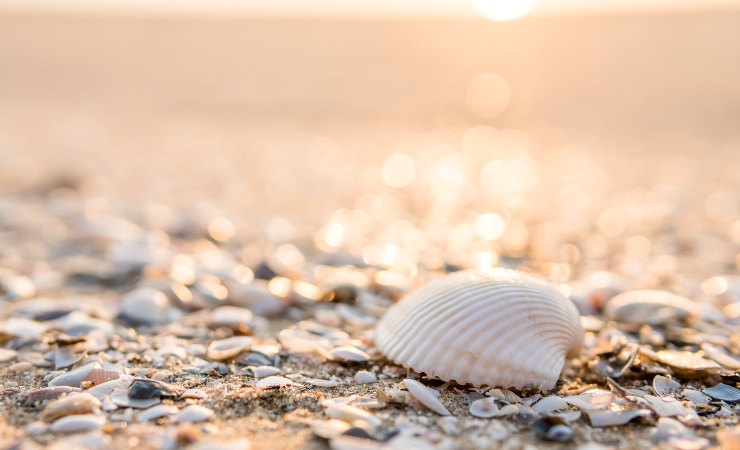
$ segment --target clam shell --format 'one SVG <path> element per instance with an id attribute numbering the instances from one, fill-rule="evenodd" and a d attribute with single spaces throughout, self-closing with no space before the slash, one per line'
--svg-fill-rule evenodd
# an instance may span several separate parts
<path id="1" fill-rule="evenodd" d="M 51 425 L 51 431 L 57 433 L 74 433 L 85 432 L 100 429 L 105 423 L 105 417 L 91 414 L 85 414 L 81 415 L 72 415 L 60 418 Z"/>
<path id="2" fill-rule="evenodd" d="M 550 389 L 554 387 L 564 364 L 566 355 L 575 355 L 580 351 L 584 336 L 576 307 L 549 284 L 535 277 L 509 269 L 497 268 L 486 270 L 463 271 L 432 282 L 411 294 L 389 309 L 378 325 L 375 338 L 376 347 L 390 359 L 403 366 L 444 380 L 470 384 L 521 388 L 529 386 Z"/>
<path id="3" fill-rule="evenodd" d="M 213 410 L 199 405 L 190 405 L 181 410 L 175 415 L 173 420 L 175 424 L 188 423 L 196 423 L 208 420 L 215 414 Z"/>
<path id="4" fill-rule="evenodd" d="M 98 412 L 102 404 L 97 398 L 87 393 L 79 393 L 67 397 L 50 402 L 45 408 L 41 415 L 41 419 L 48 423 L 53 422 L 62 417 L 72 415 L 76 415 L 92 413 Z"/>
<path id="5" fill-rule="evenodd" d="M 708 395 L 715 399 L 724 401 L 729 402 L 736 402 L 740 401 L 740 390 L 732 386 L 721 383 L 713 387 L 703 390 L 704 394 Z"/>
<path id="6" fill-rule="evenodd" d="M 438 414 L 444 416 L 450 415 L 450 413 L 437 397 L 439 393 L 425 386 L 421 383 L 415 380 L 409 379 L 404 379 L 403 382 L 406 388 L 416 400 L 426 407 Z"/>
<path id="7" fill-rule="evenodd" d="M 608 319 L 624 323 L 641 323 L 655 325 L 664 323 L 673 319 L 679 319 L 691 316 L 702 316 L 702 311 L 700 305 L 687 298 L 667 292 L 655 290 L 635 290 L 620 294 L 611 299 L 606 305 L 604 313 Z"/>
<path id="8" fill-rule="evenodd" d="M 482 418 L 490 418 L 495 416 L 500 412 L 499 408 L 494 399 L 489 397 L 476 400 L 472 402 L 469 408 L 469 411 L 471 415 Z"/>

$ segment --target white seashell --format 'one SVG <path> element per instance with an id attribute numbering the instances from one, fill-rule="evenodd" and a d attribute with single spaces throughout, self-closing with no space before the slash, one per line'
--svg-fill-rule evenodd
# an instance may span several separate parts
<path id="1" fill-rule="evenodd" d="M 520 403 L 522 402 L 522 399 L 515 393 L 508 389 L 491 389 L 487 391 L 489 396 L 493 397 L 500 402 L 509 404 Z"/>
<path id="2" fill-rule="evenodd" d="M 682 392 L 682 396 L 687 400 L 696 405 L 708 405 L 712 399 L 711 397 L 697 390 L 693 389 L 684 389 Z"/>
<path id="3" fill-rule="evenodd" d="M 710 344 L 704 343 L 701 347 L 705 354 L 710 358 L 722 366 L 728 369 L 735 370 L 740 370 L 740 359 L 736 358 L 731 355 L 727 354 L 725 351 L 718 347 Z"/>
<path id="4" fill-rule="evenodd" d="M 249 325 L 252 321 L 253 317 L 253 313 L 249 309 L 232 306 L 224 306 L 214 309 L 211 318 L 211 326 L 216 327 L 227 327 L 236 328 Z"/>
<path id="5" fill-rule="evenodd" d="M 0 363 L 4 363 L 13 360 L 17 355 L 17 351 L 3 348 L 0 348 Z"/>
<path id="6" fill-rule="evenodd" d="M 542 414 L 547 414 L 554 411 L 560 410 L 567 409 L 568 403 L 565 399 L 555 396 L 549 396 L 543 398 L 534 404 L 533 408 L 535 412 Z"/>
<path id="7" fill-rule="evenodd" d="M 585 411 L 601 410 L 605 409 L 611 404 L 614 399 L 614 394 L 609 391 L 597 389 L 593 389 L 578 395 L 568 397 L 564 398 L 567 403 Z"/>
<path id="8" fill-rule="evenodd" d="M 620 294 L 610 299 L 606 305 L 604 313 L 607 319 L 620 322 L 658 325 L 674 319 L 685 318 L 689 316 L 702 316 L 702 310 L 700 305 L 687 298 L 667 292 L 655 290 L 635 290 Z"/>
<path id="9" fill-rule="evenodd" d="M 180 399 L 204 399 L 208 398 L 208 395 L 203 391 L 199 389 L 189 389 L 187 390 L 181 394 Z"/>
<path id="10" fill-rule="evenodd" d="M 53 379 L 47 384 L 50 386 L 61 386 L 80 387 L 82 382 L 92 370 L 101 368 L 100 364 L 95 361 L 72 370 Z"/>
<path id="11" fill-rule="evenodd" d="M 373 373 L 363 370 L 356 372 L 354 379 L 356 383 L 363 384 L 368 384 L 377 382 L 377 377 Z"/>
<path id="12" fill-rule="evenodd" d="M 102 383 L 87 390 L 86 392 L 94 396 L 102 401 L 107 397 L 108 397 L 116 391 L 121 390 L 127 390 L 133 379 L 133 377 L 126 375 L 122 375 L 121 377 L 113 380 Z"/>
<path id="13" fill-rule="evenodd" d="M 174 417 L 173 422 L 177 424 L 186 423 L 193 423 L 202 422 L 208 420 L 215 414 L 213 410 L 199 405 L 189 405 L 183 409 L 176 415 Z"/>
<path id="14" fill-rule="evenodd" d="M 496 417 L 500 417 L 519 414 L 520 410 L 520 406 L 513 404 L 502 406 L 496 415 L 494 416 Z"/>
<path id="15" fill-rule="evenodd" d="M 602 411 L 591 411 L 587 412 L 590 422 L 593 427 L 603 427 L 608 426 L 623 425 L 638 417 L 646 417 L 651 415 L 651 411 L 646 409 L 640 409 L 638 410 L 630 410 L 614 411 L 610 410 Z"/>
<path id="16" fill-rule="evenodd" d="M 381 421 L 370 413 L 359 408 L 346 404 L 338 404 L 332 404 L 327 407 L 326 413 L 330 418 L 344 421 L 351 424 L 357 421 L 364 422 L 373 427 L 376 427 L 380 425 Z"/>
<path id="17" fill-rule="evenodd" d="M 369 360 L 369 355 L 366 353 L 352 346 L 346 345 L 344 346 L 336 347 L 329 352 L 333 360 L 356 362 L 365 362 Z"/>
<path id="18" fill-rule="evenodd" d="M 390 308 L 377 326 L 375 341 L 377 348 L 392 360 L 408 368 L 449 381 L 482 385 L 524 388 L 531 386 L 547 389 L 554 388 L 565 361 L 566 355 L 577 355 L 582 345 L 584 334 L 576 307 L 549 284 L 535 277 L 509 269 L 498 268 L 459 272 L 428 284 Z"/>
<path id="19" fill-rule="evenodd" d="M 60 418 L 52 424 L 50 428 L 52 432 L 59 433 L 74 433 L 85 432 L 100 429 L 105 423 L 105 417 L 91 414 L 85 414 L 83 415 L 72 415 Z"/>
<path id="20" fill-rule="evenodd" d="M 681 401 L 668 397 L 663 398 L 646 394 L 644 398 L 652 410 L 660 417 L 665 417 L 686 416 L 692 414 L 693 410 L 684 406 Z"/>
<path id="21" fill-rule="evenodd" d="M 50 402 L 44 409 L 41 415 L 41 419 L 46 422 L 52 422 L 64 416 L 85 414 L 98 412 L 101 406 L 101 402 L 93 396 L 87 393 L 78 393 Z"/>
<path id="22" fill-rule="evenodd" d="M 328 420 L 318 420 L 311 423 L 311 427 L 314 433 L 320 437 L 327 439 L 333 439 L 338 437 L 351 428 L 350 424 L 344 421 L 336 419 L 330 419 Z"/>
<path id="23" fill-rule="evenodd" d="M 169 405 L 160 404 L 147 409 L 143 411 L 136 417 L 139 422 L 146 422 L 159 419 L 159 418 L 171 415 L 177 414 L 179 411 L 177 407 Z"/>
<path id="24" fill-rule="evenodd" d="M 662 375 L 656 375 L 653 380 L 653 389 L 658 396 L 665 396 L 677 392 L 681 388 L 681 384 L 673 380 Z"/>
<path id="25" fill-rule="evenodd" d="M 123 316 L 137 323 L 151 325 L 164 324 L 176 319 L 183 313 L 171 306 L 165 294 L 155 289 L 147 287 L 140 287 L 128 293 L 122 297 L 120 311 Z"/>
<path id="26" fill-rule="evenodd" d="M 281 369 L 271 366 L 259 366 L 251 369 L 251 372 L 255 378 L 263 378 L 276 375 L 282 372 Z"/>
<path id="27" fill-rule="evenodd" d="M 269 376 L 256 382 L 256 387 L 265 389 L 286 386 L 298 385 L 291 380 L 287 378 L 279 376 Z"/>
<path id="28" fill-rule="evenodd" d="M 490 418 L 496 416 L 500 410 L 494 399 L 489 397 L 477 400 L 471 403 L 469 410 L 470 414 L 477 417 L 484 418 Z"/>
<path id="29" fill-rule="evenodd" d="M 403 382 L 406 388 L 416 400 L 426 407 L 440 415 L 446 416 L 450 415 L 450 413 L 441 402 L 438 398 L 439 393 L 425 386 L 421 383 L 415 380 L 409 379 L 404 379 Z"/>
<path id="30" fill-rule="evenodd" d="M 207 357 L 216 360 L 225 360 L 236 356 L 240 353 L 249 349 L 252 343 L 252 338 L 247 336 L 236 336 L 234 337 L 212 341 L 209 345 L 207 351 Z"/>
<path id="31" fill-rule="evenodd" d="M 123 407 L 141 409 L 149 408 L 160 403 L 161 401 L 159 397 L 144 399 L 133 399 L 129 397 L 126 390 L 116 389 L 110 396 L 111 400 L 117 405 Z"/>
<path id="32" fill-rule="evenodd" d="M 307 379 L 301 379 L 301 381 L 313 386 L 329 388 L 336 387 L 342 383 L 337 379 L 333 379 L 327 380 L 321 379 L 309 378 Z"/>

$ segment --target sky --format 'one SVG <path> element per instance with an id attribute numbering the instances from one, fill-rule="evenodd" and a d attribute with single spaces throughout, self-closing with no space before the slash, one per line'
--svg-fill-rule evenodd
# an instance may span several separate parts
<path id="1" fill-rule="evenodd" d="M 517 19 L 528 15 L 553 14 L 635 12 L 676 12 L 710 10 L 740 9 L 740 0 L 401 0 L 177 0 L 0 0 L 0 11 L 39 11 L 102 12 L 199 14 L 203 13 L 264 15 L 337 16 L 368 16 L 391 17 L 424 16 L 486 16 L 492 19 Z"/>

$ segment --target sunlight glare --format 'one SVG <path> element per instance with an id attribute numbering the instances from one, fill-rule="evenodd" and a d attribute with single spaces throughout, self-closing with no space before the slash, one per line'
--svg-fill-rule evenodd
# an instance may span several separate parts
<path id="1" fill-rule="evenodd" d="M 498 21 L 512 21 L 522 18 L 531 12 L 534 8 L 536 4 L 536 0 L 473 0 L 474 6 L 478 13 L 489 20 Z"/>

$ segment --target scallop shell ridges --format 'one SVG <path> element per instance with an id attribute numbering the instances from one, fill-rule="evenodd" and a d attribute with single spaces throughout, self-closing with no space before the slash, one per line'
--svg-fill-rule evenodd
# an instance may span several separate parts
<path id="1" fill-rule="evenodd" d="M 485 270 L 471 270 L 456 273 L 430 283 L 407 296 L 388 310 L 378 325 L 375 338 L 376 347 L 390 359 L 403 366 L 448 381 L 481 385 L 521 388 L 528 387 L 551 389 L 555 387 L 567 355 L 574 356 L 581 350 L 584 334 L 576 307 L 545 281 L 517 271 L 501 268 Z"/>

